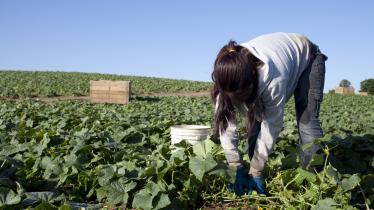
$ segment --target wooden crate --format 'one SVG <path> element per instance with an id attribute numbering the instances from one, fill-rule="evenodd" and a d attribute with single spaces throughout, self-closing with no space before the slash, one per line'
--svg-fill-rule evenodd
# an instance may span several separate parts
<path id="1" fill-rule="evenodd" d="M 131 94 L 131 82 L 129 81 L 121 81 L 101 80 L 95 81 L 91 80 L 90 83 L 90 101 L 96 103 L 104 103 L 123 104 L 127 104 L 129 101 Z"/>
<path id="2" fill-rule="evenodd" d="M 362 96 L 368 96 L 368 92 L 360 92 L 358 93 Z"/>
<path id="3" fill-rule="evenodd" d="M 350 95 L 354 95 L 354 89 L 351 87 L 336 87 L 335 92 L 337 94 Z"/>

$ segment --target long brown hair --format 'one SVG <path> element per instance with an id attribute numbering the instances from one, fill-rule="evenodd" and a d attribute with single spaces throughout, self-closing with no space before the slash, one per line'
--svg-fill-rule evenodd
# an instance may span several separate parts
<path id="1" fill-rule="evenodd" d="M 215 61 L 212 77 L 214 84 L 211 94 L 213 102 L 219 106 L 216 106 L 215 119 L 215 130 L 216 136 L 220 131 L 222 132 L 226 130 L 229 121 L 235 119 L 235 105 L 239 103 L 246 105 L 246 131 L 249 136 L 255 119 L 255 112 L 257 96 L 258 82 L 257 67 L 263 63 L 259 59 L 252 55 L 248 49 L 239 45 L 235 41 L 231 41 L 220 50 Z"/>

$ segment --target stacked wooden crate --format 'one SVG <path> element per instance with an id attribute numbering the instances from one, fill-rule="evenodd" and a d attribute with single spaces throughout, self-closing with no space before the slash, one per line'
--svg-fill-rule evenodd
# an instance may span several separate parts
<path id="1" fill-rule="evenodd" d="M 127 104 L 129 101 L 131 93 L 131 82 L 129 81 L 119 81 L 103 80 L 93 81 L 94 80 L 90 81 L 90 101 L 96 103 L 104 103 L 123 104 Z"/>
<path id="2" fill-rule="evenodd" d="M 336 87 L 335 92 L 337 94 L 350 95 L 354 95 L 354 91 L 353 87 Z"/>
<path id="3" fill-rule="evenodd" d="M 362 96 L 368 96 L 368 92 L 360 92 L 358 93 Z"/>

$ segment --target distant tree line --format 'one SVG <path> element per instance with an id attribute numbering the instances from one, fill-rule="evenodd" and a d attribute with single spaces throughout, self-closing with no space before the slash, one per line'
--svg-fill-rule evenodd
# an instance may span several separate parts
<path id="1" fill-rule="evenodd" d="M 364 92 L 368 92 L 368 94 L 373 95 L 374 95 L 374 79 L 365 79 L 367 80 L 363 80 L 360 84 L 361 86 L 361 90 L 359 91 Z"/>
<path id="2" fill-rule="evenodd" d="M 349 80 L 345 79 L 344 79 L 340 82 L 339 87 L 350 87 L 351 86 L 351 82 Z"/>
<path id="3" fill-rule="evenodd" d="M 370 95 L 374 95 L 374 79 L 365 79 L 367 80 L 363 80 L 360 84 L 360 92 L 366 92 Z M 343 87 L 347 88 L 351 87 L 351 82 L 349 80 L 345 79 L 344 79 L 339 83 L 339 87 Z M 334 94 L 335 92 L 335 90 L 330 90 L 329 92 L 330 94 Z"/>

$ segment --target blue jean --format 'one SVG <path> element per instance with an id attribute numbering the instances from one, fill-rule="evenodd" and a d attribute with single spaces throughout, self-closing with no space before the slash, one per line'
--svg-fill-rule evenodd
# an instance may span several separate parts
<path id="1" fill-rule="evenodd" d="M 323 93 L 325 77 L 325 61 L 327 60 L 327 56 L 320 52 L 317 46 L 313 45 L 311 61 L 300 77 L 294 93 L 296 114 L 297 123 L 299 134 L 299 144 L 301 148 L 304 145 L 312 142 L 317 138 L 323 137 L 324 135 L 319 118 L 320 106 L 323 99 Z M 261 122 L 256 121 L 253 126 L 251 134 L 248 139 L 248 154 L 251 160 L 254 153 L 256 143 L 261 127 Z M 317 145 L 313 145 L 300 153 L 301 166 L 306 169 L 312 157 L 319 148 Z"/>

